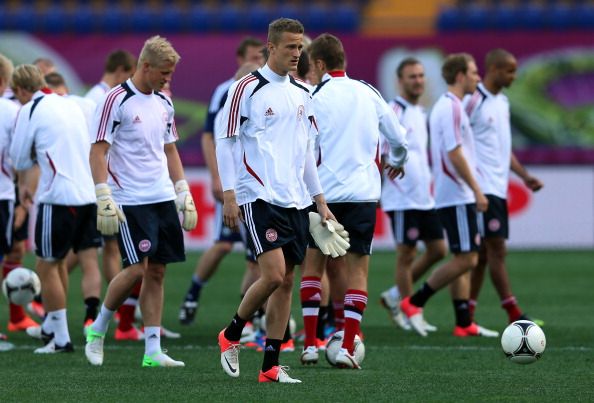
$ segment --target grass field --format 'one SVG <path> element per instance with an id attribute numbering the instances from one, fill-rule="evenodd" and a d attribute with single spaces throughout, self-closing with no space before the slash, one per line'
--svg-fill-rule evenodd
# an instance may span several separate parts
<path id="1" fill-rule="evenodd" d="M 80 292 L 78 270 L 71 278 L 68 311 L 70 330 L 76 349 L 74 354 L 36 356 L 31 351 L 39 345 L 24 334 L 10 334 L 10 341 L 17 346 L 13 351 L 0 353 L 0 402 L 54 401 L 151 402 L 204 401 L 296 401 L 300 402 L 335 401 L 448 401 L 452 402 L 501 401 L 594 401 L 594 319 L 592 315 L 592 276 L 594 252 L 512 252 L 508 260 L 516 296 L 526 312 L 546 321 L 547 348 L 540 362 L 526 366 L 513 364 L 504 358 L 498 339 L 457 339 L 452 336 L 453 310 L 446 292 L 440 292 L 426 306 L 425 317 L 440 329 L 425 339 L 395 328 L 378 302 L 379 293 L 392 283 L 394 254 L 378 253 L 372 257 L 369 297 L 370 303 L 364 317 L 363 328 L 367 352 L 362 371 L 332 369 L 324 360 L 314 367 L 302 367 L 299 362 L 299 352 L 282 354 L 281 363 L 291 367 L 290 374 L 302 380 L 302 385 L 258 384 L 256 380 L 261 361 L 261 353 L 244 350 L 241 354 L 241 378 L 229 378 L 220 367 L 216 336 L 232 317 L 239 300 L 238 292 L 243 265 L 241 255 L 234 254 L 226 258 L 218 273 L 204 289 L 197 321 L 192 327 L 182 327 L 177 320 L 177 311 L 198 255 L 190 253 L 187 264 L 171 266 L 166 278 L 165 326 L 183 334 L 180 340 L 164 340 L 163 344 L 174 358 L 186 361 L 183 369 L 140 368 L 144 346 L 142 342 L 116 342 L 109 336 L 106 343 L 104 367 L 96 368 L 88 365 L 83 354 L 82 319 L 83 310 Z M 502 331 L 507 322 L 491 285 L 487 284 L 481 297 L 477 313 L 478 323 Z M 5 331 L 7 310 L 4 300 L 0 309 L 0 331 Z M 299 325 L 301 321 L 299 302 L 295 299 L 293 314 Z"/>

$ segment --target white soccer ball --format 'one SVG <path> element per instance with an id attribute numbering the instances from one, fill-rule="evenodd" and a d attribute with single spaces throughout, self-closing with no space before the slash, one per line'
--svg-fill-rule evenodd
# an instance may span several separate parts
<path id="1" fill-rule="evenodd" d="M 501 344 L 506 357 L 515 363 L 522 364 L 529 364 L 538 360 L 544 351 L 546 346 L 546 339 L 544 333 L 540 327 L 531 321 L 525 320 L 519 320 L 510 324 L 503 332 L 501 338 Z"/>
<path id="2" fill-rule="evenodd" d="M 3 281 L 2 286 L 2 290 L 5 297 L 12 303 L 18 305 L 25 305 L 29 303 L 40 293 L 41 289 L 40 279 L 34 271 L 21 267 L 12 270 Z"/>
<path id="3" fill-rule="evenodd" d="M 341 349 L 344 336 L 344 331 L 338 331 L 331 336 L 326 345 L 325 355 L 328 362 L 331 366 L 336 366 L 336 357 L 340 349 Z M 365 357 L 365 347 L 362 341 L 358 335 L 355 335 L 354 346 L 354 356 L 358 364 L 362 363 Z"/>
<path id="4" fill-rule="evenodd" d="M 289 326 L 290 332 L 292 337 L 294 337 L 296 332 L 297 326 L 295 319 L 291 315 L 289 321 Z M 262 315 L 257 324 L 262 331 L 266 332 L 266 315 Z"/>

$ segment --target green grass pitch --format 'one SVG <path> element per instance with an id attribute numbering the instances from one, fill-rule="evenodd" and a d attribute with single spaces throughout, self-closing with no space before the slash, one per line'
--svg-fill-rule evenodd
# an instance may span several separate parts
<path id="1" fill-rule="evenodd" d="M 180 340 L 163 340 L 163 345 L 174 358 L 186 361 L 183 369 L 140 368 L 144 346 L 143 342 L 115 342 L 112 337 L 114 325 L 106 341 L 105 362 L 99 369 L 88 365 L 83 354 L 82 321 L 83 308 L 80 293 L 80 274 L 78 270 L 71 276 L 68 309 L 70 332 L 77 351 L 73 354 L 36 356 L 31 351 L 39 345 L 24 334 L 10 334 L 10 340 L 16 347 L 13 351 L 0 352 L 0 402 L 92 402 L 253 401 L 291 401 L 300 402 L 363 401 L 466 402 L 487 401 L 594 401 L 594 320 L 592 314 L 592 275 L 594 256 L 593 252 L 511 252 L 507 262 L 516 296 L 525 312 L 546 321 L 547 348 L 540 362 L 526 366 L 513 364 L 504 358 L 498 339 L 458 339 L 451 336 L 454 317 L 447 291 L 439 292 L 426 306 L 425 315 L 428 321 L 438 326 L 438 332 L 425 338 L 396 329 L 378 302 L 379 293 L 392 284 L 394 253 L 375 253 L 371 259 L 369 301 L 362 327 L 365 335 L 366 357 L 361 371 L 332 369 L 323 359 L 315 367 L 301 367 L 298 352 L 281 354 L 281 363 L 291 367 L 290 374 L 304 382 L 299 385 L 257 384 L 257 376 L 262 354 L 244 349 L 241 354 L 241 376 L 237 379 L 229 378 L 220 367 L 216 336 L 232 317 L 239 301 L 239 286 L 243 269 L 242 255 L 233 254 L 226 258 L 217 274 L 204 289 L 196 323 L 186 328 L 178 324 L 177 311 L 199 254 L 189 254 L 187 263 L 171 266 L 166 277 L 166 301 L 163 321 L 165 326 L 183 334 Z M 507 323 L 491 284 L 487 282 L 479 303 L 476 319 L 481 325 L 502 331 Z M 0 308 L 0 331 L 4 332 L 7 319 L 6 301 L 2 300 Z M 298 292 L 294 293 L 293 314 L 300 326 L 301 320 Z M 31 257 L 26 262 L 31 267 Z"/>

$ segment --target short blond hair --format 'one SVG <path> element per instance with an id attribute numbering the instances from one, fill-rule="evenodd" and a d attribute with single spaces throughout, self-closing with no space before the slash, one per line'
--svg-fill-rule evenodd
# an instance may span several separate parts
<path id="1" fill-rule="evenodd" d="M 7 57 L 0 53 L 0 78 L 1 80 L 6 82 L 7 83 L 9 82 L 11 77 L 14 70 L 14 66 L 11 60 L 7 58 Z"/>
<path id="2" fill-rule="evenodd" d="M 299 34 L 304 34 L 304 28 L 301 22 L 295 19 L 285 18 L 279 18 L 269 23 L 268 37 L 268 41 L 275 45 L 276 45 L 280 42 L 282 34 L 286 32 L 290 33 Z"/>
<path id="3" fill-rule="evenodd" d="M 32 93 L 37 91 L 46 86 L 46 83 L 41 72 L 38 67 L 30 64 L 24 64 L 16 67 L 12 75 L 10 85 L 13 90 L 18 87 Z"/>
<path id="4" fill-rule="evenodd" d="M 139 66 L 145 62 L 154 67 L 160 66 L 166 63 L 173 63 L 174 65 L 178 63 L 181 57 L 176 51 L 167 39 L 157 35 L 148 39 L 144 44 L 138 60 Z"/>

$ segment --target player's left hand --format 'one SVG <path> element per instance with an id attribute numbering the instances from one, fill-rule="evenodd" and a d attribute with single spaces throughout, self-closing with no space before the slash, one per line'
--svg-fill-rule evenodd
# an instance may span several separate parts
<path id="1" fill-rule="evenodd" d="M 197 224 L 198 214 L 186 180 L 182 179 L 175 183 L 175 190 L 177 195 L 176 202 L 177 210 L 182 212 L 183 218 L 182 226 L 184 230 L 189 231 L 193 230 Z"/>
<path id="2" fill-rule="evenodd" d="M 524 184 L 530 189 L 534 192 L 536 192 L 540 190 L 544 185 L 538 178 L 530 176 L 529 176 L 524 180 Z"/>

